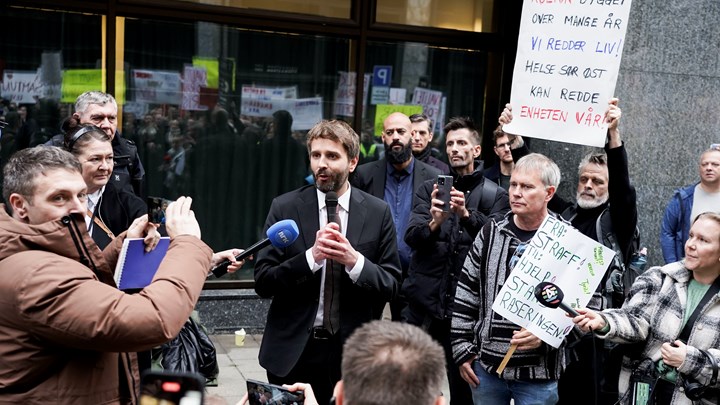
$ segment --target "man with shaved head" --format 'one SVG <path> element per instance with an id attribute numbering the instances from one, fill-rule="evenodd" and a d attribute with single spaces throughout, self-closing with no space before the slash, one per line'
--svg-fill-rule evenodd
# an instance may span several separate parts
<path id="1" fill-rule="evenodd" d="M 436 178 L 441 171 L 414 158 L 412 152 L 412 124 L 410 118 L 401 112 L 394 112 L 384 120 L 382 137 L 385 148 L 385 155 L 383 159 L 358 166 L 354 176 L 351 180 L 352 185 L 387 202 L 390 208 L 396 230 L 398 251 L 402 268 L 403 278 L 407 277 L 411 254 L 411 248 L 405 243 L 404 238 L 412 209 L 413 196 L 419 187 L 427 180 Z M 400 296 L 391 303 L 392 320 L 400 320 L 400 314 L 405 305 L 404 297 Z"/>

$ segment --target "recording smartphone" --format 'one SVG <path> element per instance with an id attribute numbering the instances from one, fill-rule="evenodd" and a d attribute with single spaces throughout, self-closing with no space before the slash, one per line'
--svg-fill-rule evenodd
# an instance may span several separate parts
<path id="1" fill-rule="evenodd" d="M 173 201 L 160 197 L 148 197 L 147 202 L 149 218 L 150 222 L 157 224 L 165 224 L 165 213 L 168 206 Z"/>
<path id="2" fill-rule="evenodd" d="M 450 212 L 450 200 L 451 196 L 450 193 L 453 186 L 453 177 L 445 175 L 438 175 L 436 183 L 437 183 L 437 190 L 436 198 L 445 202 L 441 209 L 445 212 Z"/>
<path id="3" fill-rule="evenodd" d="M 140 405 L 201 405 L 204 400 L 204 384 L 205 378 L 199 374 L 161 370 L 151 370 L 144 373 L 141 380 L 141 390 Z"/>
<path id="4" fill-rule="evenodd" d="M 300 405 L 304 404 L 304 395 L 302 391 L 291 392 L 280 386 L 259 381 L 250 379 L 247 379 L 247 386 L 249 405 L 264 405 L 269 403 L 281 405 Z"/>

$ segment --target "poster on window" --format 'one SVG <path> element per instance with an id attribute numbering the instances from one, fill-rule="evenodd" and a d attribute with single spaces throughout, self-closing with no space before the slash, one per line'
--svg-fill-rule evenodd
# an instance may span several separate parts
<path id="1" fill-rule="evenodd" d="M 340 71 L 338 84 L 335 93 L 335 102 L 333 110 L 333 114 L 336 116 L 343 116 L 350 117 L 354 116 L 355 108 L 354 109 L 356 93 L 356 72 Z M 363 113 L 366 110 L 369 84 L 372 77 L 371 74 L 364 74 L 363 97 Z"/>
<path id="2" fill-rule="evenodd" d="M 318 122 L 323 119 L 322 110 L 322 97 L 312 97 L 314 98 L 292 99 L 279 99 L 267 100 L 255 99 L 243 100 L 241 107 L 241 114 L 252 117 L 262 117 L 271 118 L 274 112 L 282 110 L 288 111 L 293 119 L 292 130 L 308 130 Z"/>
<path id="3" fill-rule="evenodd" d="M 289 99 L 296 99 L 298 94 L 297 86 L 281 87 L 267 87 L 259 86 L 243 85 L 241 90 L 242 100 L 266 100 Z"/>
<path id="4" fill-rule="evenodd" d="M 142 103 L 179 105 L 182 101 L 182 80 L 180 72 L 145 70 L 141 70 L 137 69 L 132 71 L 132 77 L 135 93 L 135 101 Z"/>
<path id="5" fill-rule="evenodd" d="M 191 66 L 184 66 L 182 87 L 183 91 L 182 96 L 182 110 L 200 111 L 204 111 L 209 108 L 200 104 L 200 89 L 207 86 L 207 73 L 205 69 Z"/>
<path id="6" fill-rule="evenodd" d="M 43 97 L 45 84 L 42 82 L 41 77 L 38 71 L 33 72 L 15 71 L 4 71 L 0 94 L 3 98 L 8 100 L 17 104 L 34 104 L 38 99 Z"/>
<path id="7" fill-rule="evenodd" d="M 525 1 L 523 7 L 510 102 L 513 107 L 513 122 L 503 128 L 508 133 L 570 143 L 601 147 L 605 143 L 607 128 L 605 118 L 608 102 L 614 95 L 632 0 L 578 0 L 574 1 Z"/>
<path id="8" fill-rule="evenodd" d="M 421 105 L 422 107 L 422 112 L 430 118 L 432 122 L 437 124 L 440 114 L 442 105 L 443 93 L 439 91 L 432 90 L 424 88 L 416 87 L 413 93 L 412 104 Z"/>

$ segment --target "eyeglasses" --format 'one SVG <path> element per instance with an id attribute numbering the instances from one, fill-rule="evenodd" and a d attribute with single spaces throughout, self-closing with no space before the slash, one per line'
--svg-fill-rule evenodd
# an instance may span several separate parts
<path id="1" fill-rule="evenodd" d="M 396 132 L 401 136 L 405 135 L 408 132 L 407 129 L 403 128 L 397 128 L 393 129 L 387 129 L 383 132 L 387 136 L 391 136 Z"/>

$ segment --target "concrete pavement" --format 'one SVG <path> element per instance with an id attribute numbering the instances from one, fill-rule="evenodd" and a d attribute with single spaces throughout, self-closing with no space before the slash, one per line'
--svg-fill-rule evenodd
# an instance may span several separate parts
<path id="1" fill-rule="evenodd" d="M 228 405 L 235 405 L 246 392 L 246 379 L 254 379 L 267 382 L 267 377 L 265 371 L 258 363 L 258 352 L 262 335 L 246 335 L 244 346 L 235 346 L 235 335 L 224 334 L 210 336 L 216 348 L 219 370 L 218 383 L 217 387 L 206 387 L 207 395 L 220 397 L 224 399 Z M 218 404 L 222 402 L 218 400 Z"/>
<path id="2" fill-rule="evenodd" d="M 236 405 L 246 391 L 246 380 L 251 379 L 267 381 L 267 376 L 265 371 L 258 363 L 259 346 L 263 335 L 246 335 L 244 346 L 235 346 L 235 335 L 223 334 L 210 336 L 216 348 L 219 370 L 218 383 L 217 387 L 206 387 L 207 397 L 215 397 L 213 401 L 206 400 L 206 404 L 221 405 L 224 398 L 226 405 Z M 443 392 L 449 404 L 449 390 L 446 382 L 443 386 Z"/>

